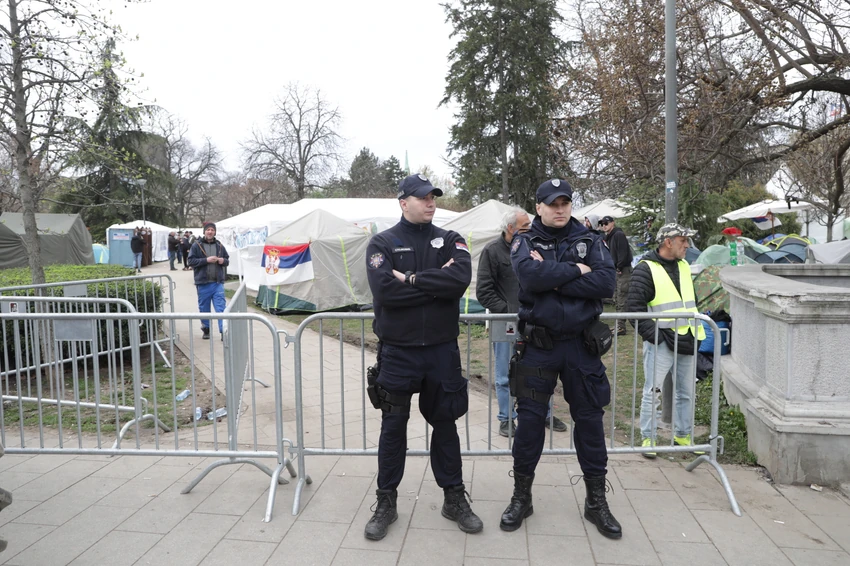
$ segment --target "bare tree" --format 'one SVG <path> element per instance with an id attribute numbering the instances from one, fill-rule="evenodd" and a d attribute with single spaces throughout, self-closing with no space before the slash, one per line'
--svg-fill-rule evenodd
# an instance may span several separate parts
<path id="1" fill-rule="evenodd" d="M 13 157 L 13 170 L 23 212 L 25 237 L 33 283 L 45 282 L 35 215 L 39 199 L 46 187 L 46 172 L 55 172 L 53 165 L 61 144 L 63 117 L 75 111 L 82 113 L 81 107 L 89 98 L 99 64 L 98 55 L 107 38 L 119 35 L 118 30 L 107 21 L 108 10 L 95 4 L 91 5 L 82 0 L 8 0 L 0 11 L 0 136 L 10 140 Z"/>
<path id="2" fill-rule="evenodd" d="M 339 149 L 342 139 L 337 132 L 341 118 L 338 108 L 332 107 L 323 99 L 319 90 L 313 90 L 291 82 L 286 88 L 283 97 L 275 100 L 275 110 L 266 129 L 254 129 L 251 138 L 242 145 L 246 171 L 256 179 L 273 180 L 287 177 L 295 187 L 295 201 L 304 198 L 309 190 L 320 187 L 322 182 L 333 173 L 340 160 Z"/>
<path id="3" fill-rule="evenodd" d="M 171 115 L 164 115 L 159 117 L 156 128 L 165 141 L 165 164 L 170 178 L 165 199 L 169 204 L 179 226 L 187 226 L 190 222 L 199 223 L 206 218 L 202 213 L 207 195 L 206 187 L 215 182 L 221 170 L 222 158 L 219 152 L 209 139 L 205 139 L 202 147 L 197 147 L 187 138 L 188 126 L 179 119 Z"/>

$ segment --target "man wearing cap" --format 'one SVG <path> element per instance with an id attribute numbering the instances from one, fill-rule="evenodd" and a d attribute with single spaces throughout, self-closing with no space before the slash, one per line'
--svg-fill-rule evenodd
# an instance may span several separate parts
<path id="1" fill-rule="evenodd" d="M 514 207 L 502 216 L 501 235 L 485 245 L 481 253 L 477 274 L 476 297 L 479 302 L 492 313 L 516 313 L 518 309 L 518 283 L 511 264 L 510 247 L 515 234 L 527 231 L 531 223 L 529 216 L 522 208 Z M 499 434 L 507 438 L 517 426 L 513 423 L 517 415 L 511 405 L 508 377 L 508 371 L 512 350 L 510 342 L 493 342 L 495 371 L 494 382 L 499 410 Z M 565 432 L 568 428 L 564 422 L 551 415 L 551 404 L 544 426 L 558 432 Z"/>
<path id="2" fill-rule="evenodd" d="M 604 234 L 605 242 L 609 249 L 617 274 L 617 289 L 615 295 L 615 307 L 618 312 L 626 312 L 626 306 L 631 276 L 633 255 L 627 238 L 623 230 L 615 225 L 615 221 L 612 216 L 606 215 L 599 221 L 599 225 Z M 617 319 L 617 336 L 626 335 L 626 321 L 622 319 Z"/>
<path id="3" fill-rule="evenodd" d="M 194 269 L 194 280 L 198 295 L 198 303 L 199 311 L 203 313 L 209 313 L 211 302 L 216 312 L 223 312 L 227 306 L 224 291 L 224 284 L 226 276 L 226 268 L 229 264 L 229 255 L 223 244 L 216 239 L 216 225 L 210 221 L 203 225 L 203 238 L 197 240 L 191 247 L 188 258 L 188 265 Z M 208 319 L 201 319 L 202 339 L 210 339 L 210 323 Z M 223 321 L 219 318 L 218 325 L 223 340 Z"/>
<path id="4" fill-rule="evenodd" d="M 675 367 L 674 386 L 673 421 L 674 443 L 686 446 L 692 444 L 692 407 L 695 377 L 693 362 L 698 340 L 705 340 L 705 331 L 696 319 L 680 319 L 667 318 L 654 320 L 638 320 L 637 330 L 643 339 L 643 353 L 645 381 L 641 403 L 640 422 L 643 448 L 655 446 L 655 390 L 660 388 L 667 373 Z M 674 223 L 663 225 L 657 235 L 658 249 L 647 253 L 634 270 L 628 295 L 627 312 L 674 312 L 697 313 L 695 294 L 689 264 L 683 259 L 690 245 L 689 238 L 697 232 Z M 652 459 L 657 455 L 648 450 L 643 456 Z"/>
<path id="5" fill-rule="evenodd" d="M 435 480 L 444 491 L 443 517 L 456 522 L 461 530 L 468 533 L 479 533 L 484 525 L 471 509 L 463 481 L 459 439 L 455 421 L 468 411 L 467 380 L 463 377 L 457 339 L 459 332 L 459 301 L 471 282 L 471 259 L 467 245 L 459 234 L 432 225 L 437 198 L 444 193 L 421 174 L 408 176 L 400 182 L 397 194 L 403 216 L 395 226 L 374 236 L 367 249 L 367 275 L 373 296 L 374 318 L 373 329 L 379 340 L 377 373 L 369 376 L 369 395 L 373 405 L 383 411 L 378 458 L 377 499 L 372 517 L 365 527 L 365 538 L 380 541 L 397 518 L 397 488 L 403 477 L 407 447 L 407 431 L 412 395 L 419 392 L 419 411 L 432 427 L 430 451 L 431 465 Z"/>
<path id="6" fill-rule="evenodd" d="M 500 528 L 507 531 L 517 530 L 525 518 L 533 513 L 531 487 L 545 441 L 544 421 L 549 401 L 560 378 L 574 424 L 575 445 L 586 488 L 584 517 L 595 525 L 603 536 L 616 539 L 622 536 L 621 526 L 611 513 L 606 500 L 607 455 L 603 422 L 604 407 L 610 403 L 610 385 L 598 352 L 591 352 L 583 339 L 585 331 L 596 325 L 603 309 L 602 299 L 613 295 L 615 288 L 615 270 L 609 253 L 600 236 L 591 232 L 577 219 L 572 217 L 572 190 L 567 180 L 553 179 L 542 183 L 536 191 L 537 215 L 527 233 L 516 235 L 511 246 L 512 263 L 519 282 L 519 329 L 524 342 L 518 346 L 511 370 L 511 391 L 517 399 L 518 426 L 512 451 L 513 459 L 514 493 L 501 518 Z"/>
<path id="7" fill-rule="evenodd" d="M 174 265 L 175 259 L 179 259 L 179 249 L 180 241 L 176 234 L 177 233 L 173 231 L 169 233 L 167 241 L 168 257 L 171 271 L 177 270 Z"/>

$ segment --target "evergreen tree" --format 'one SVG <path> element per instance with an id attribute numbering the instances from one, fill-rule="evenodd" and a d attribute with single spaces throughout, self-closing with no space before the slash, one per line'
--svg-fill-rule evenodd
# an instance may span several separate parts
<path id="1" fill-rule="evenodd" d="M 561 19 L 554 0 L 458 0 L 445 6 L 447 19 L 454 27 L 453 37 L 457 37 L 458 43 L 448 57 L 451 63 L 442 105 L 454 102 L 458 105 L 457 122 L 451 129 L 450 154 L 453 158 L 460 198 L 473 204 L 494 198 L 528 207 L 533 203 L 534 192 L 539 183 L 552 175 L 548 146 L 548 136 L 555 109 L 553 79 L 564 45 L 552 28 Z"/>

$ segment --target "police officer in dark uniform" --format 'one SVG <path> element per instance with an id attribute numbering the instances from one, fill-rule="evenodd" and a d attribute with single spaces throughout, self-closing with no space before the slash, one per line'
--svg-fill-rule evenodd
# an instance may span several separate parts
<path id="1" fill-rule="evenodd" d="M 616 275 L 614 265 L 601 236 L 588 230 L 580 221 L 572 217 L 572 189 L 566 180 L 552 179 L 541 184 L 536 191 L 537 215 L 529 231 L 515 237 L 511 249 L 512 264 L 519 282 L 519 327 L 523 340 L 512 363 L 511 381 L 512 393 L 517 399 L 518 424 L 512 452 L 513 458 L 514 494 L 501 519 L 500 529 L 515 531 L 533 511 L 531 489 L 535 472 L 544 444 L 544 424 L 549 400 L 560 377 L 573 421 L 576 450 L 586 487 L 584 515 L 606 538 L 622 537 L 621 527 L 611 513 L 605 497 L 607 456 L 603 425 L 603 409 L 610 401 L 610 386 L 600 357 L 611 341 L 611 331 L 597 318 L 603 309 L 602 299 L 614 295 Z"/>
<path id="2" fill-rule="evenodd" d="M 437 483 L 444 491 L 443 516 L 458 523 L 459 529 L 470 534 L 480 532 L 484 525 L 471 509 L 463 482 L 459 439 L 455 421 L 468 411 L 467 381 L 462 374 L 458 338 L 459 300 L 471 282 L 471 259 L 467 245 L 459 234 L 436 227 L 431 222 L 436 209 L 436 198 L 443 194 L 422 175 L 411 175 L 400 181 L 398 195 L 403 217 L 397 225 L 374 236 L 367 249 L 367 270 L 375 314 L 373 329 L 379 340 L 378 371 L 369 377 L 369 394 L 373 404 L 383 412 L 378 459 L 377 501 L 373 516 L 365 527 L 366 539 L 379 540 L 386 535 L 389 525 L 397 519 L 397 488 L 403 476 L 407 446 L 407 431 L 412 395 L 419 392 L 419 410 L 433 429 L 430 450 L 432 470 Z"/>

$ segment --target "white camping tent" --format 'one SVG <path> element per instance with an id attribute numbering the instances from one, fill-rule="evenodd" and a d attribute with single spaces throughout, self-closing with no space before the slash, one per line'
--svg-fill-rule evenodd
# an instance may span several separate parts
<path id="1" fill-rule="evenodd" d="M 396 224 L 401 216 L 401 210 L 397 199 L 393 198 L 308 198 L 289 204 L 268 204 L 216 223 L 217 229 L 217 236 L 227 248 L 232 260 L 228 272 L 235 275 L 243 274 L 240 257 L 245 250 L 252 258 L 262 255 L 262 247 L 268 236 L 282 229 L 315 210 L 323 210 L 360 227 L 370 234 L 386 229 Z M 438 208 L 433 219 L 434 224 L 440 226 L 459 214 Z"/>
<path id="2" fill-rule="evenodd" d="M 483 312 L 483 308 L 477 301 L 475 293 L 477 278 L 477 271 L 482 250 L 487 243 L 501 235 L 500 223 L 503 215 L 513 207 L 494 200 L 489 200 L 459 215 L 442 226 L 444 229 L 456 231 L 466 240 L 470 251 L 472 262 L 472 280 L 470 286 L 461 301 L 461 312 Z"/>
<path id="3" fill-rule="evenodd" d="M 842 241 L 837 241 L 821 244 L 812 244 L 808 246 L 806 263 L 848 264 L 850 264 L 850 240 L 844 240 Z"/>
<path id="4" fill-rule="evenodd" d="M 366 274 L 366 251 L 370 236 L 360 228 L 323 210 L 315 210 L 266 238 L 267 246 L 296 246 L 300 244 L 309 244 L 310 261 L 313 275 L 309 280 L 269 287 L 262 286 L 256 300 L 266 309 L 324 311 L 352 305 L 371 304 L 372 298 Z M 242 264 L 246 269 L 246 281 L 254 280 L 262 283 L 266 276 L 265 269 L 261 267 L 262 253 L 260 257 L 252 257 L 250 264 Z"/>
<path id="5" fill-rule="evenodd" d="M 168 234 L 176 229 L 165 226 L 149 221 L 136 220 L 123 224 L 114 224 L 107 229 L 106 238 L 107 243 L 111 242 L 110 233 L 114 230 L 130 230 L 143 226 L 151 230 L 152 242 L 152 261 L 168 261 L 168 250 L 167 246 L 168 240 Z"/>
<path id="6" fill-rule="evenodd" d="M 581 221 L 589 214 L 596 214 L 600 219 L 604 216 L 612 216 L 615 220 L 629 216 L 633 213 L 625 203 L 612 199 L 604 199 L 604 200 L 573 210 L 572 216 Z"/>

